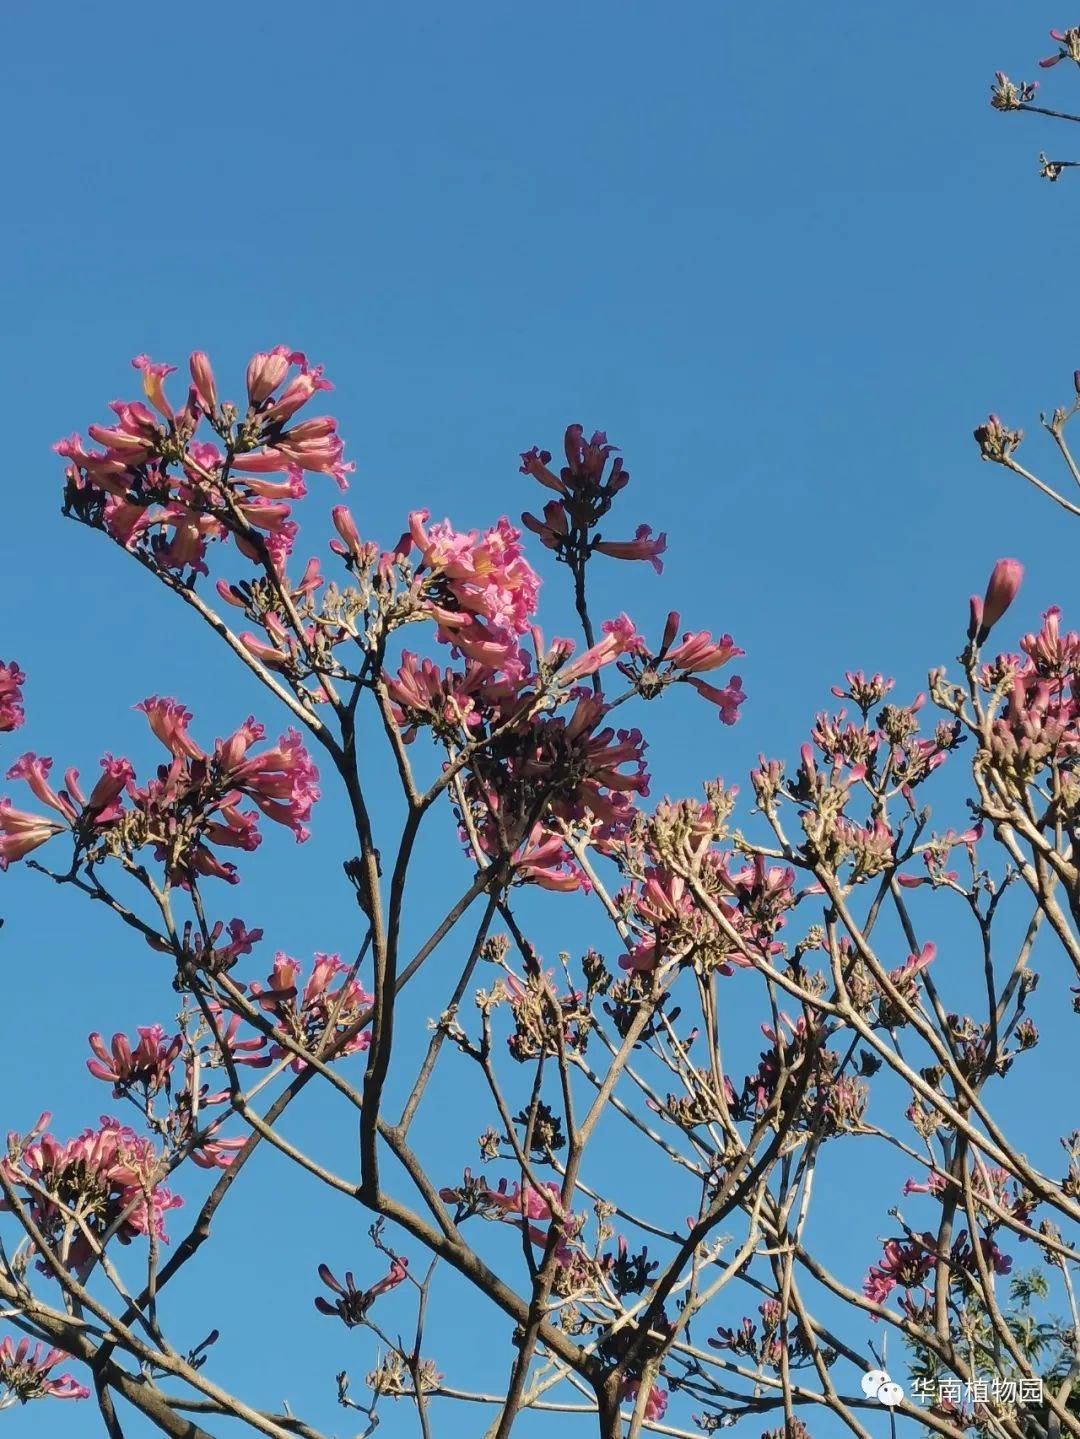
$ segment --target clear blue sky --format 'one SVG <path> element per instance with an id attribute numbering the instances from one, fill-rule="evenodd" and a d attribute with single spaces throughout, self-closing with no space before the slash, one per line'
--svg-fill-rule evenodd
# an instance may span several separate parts
<path id="1" fill-rule="evenodd" d="M 432 4 L 87 5 L 17 6 L 6 18 L 3 256 L 7 478 L 1 548 L 7 600 L 0 651 L 29 670 L 27 744 L 91 773 L 102 749 L 153 755 L 131 703 L 158 691 L 192 702 L 208 739 L 263 702 L 192 624 L 108 544 L 59 519 L 60 470 L 48 446 L 134 387 L 128 359 L 140 350 L 174 362 L 203 347 L 236 388 L 250 351 L 285 340 L 326 364 L 357 475 L 351 498 L 363 533 L 392 540 L 413 503 L 476 525 L 532 501 L 516 452 L 537 442 L 554 448 L 567 420 L 609 429 L 634 477 L 621 514 L 669 530 L 667 574 L 607 565 L 596 611 L 625 603 L 653 632 L 673 606 L 693 624 L 731 630 L 749 655 L 741 666 L 750 699 L 738 730 L 721 730 L 704 705 L 651 715 L 658 791 L 686 792 L 705 771 L 743 782 L 758 750 L 791 755 L 845 667 L 883 667 L 909 692 L 960 648 L 966 599 L 1001 553 L 1027 565 L 1021 621 L 1075 595 L 1075 534 L 1046 506 L 979 461 L 969 431 L 991 407 L 1034 432 L 1038 409 L 1066 399 L 1079 354 L 1073 293 L 1078 192 L 1039 181 L 1033 159 L 1058 139 L 1030 117 L 997 117 L 985 103 L 994 68 L 1030 75 L 1057 13 L 991 0 L 905 6 L 742 4 Z M 216 1256 L 176 1305 L 185 1340 L 221 1323 L 220 1370 L 250 1396 L 287 1397 L 329 1431 L 353 1432 L 333 1403 L 333 1372 L 347 1365 L 360 1385 L 371 1347 L 312 1314 L 314 1264 L 367 1266 L 364 1215 L 326 1207 L 272 1164 L 246 1222 L 226 1214 Z M 4 1127 L 26 1128 L 46 1101 L 72 1132 L 114 1105 L 84 1073 L 85 1032 L 169 1018 L 171 994 L 159 963 L 78 903 L 18 873 L 4 882 Z M 275 836 L 224 908 L 268 929 L 264 952 L 348 948 L 356 917 L 337 880 L 343 834 L 333 808 L 306 852 Z M 93 1406 L 42 1406 L 5 1419 L 13 1437 L 97 1434 Z M 852 1278 L 866 1269 L 891 1195 L 871 1214 L 843 1215 Z M 482 1378 L 485 1359 L 457 1328 L 435 1354 L 452 1378 Z M 554 909 L 537 930 L 547 952 L 578 945 L 584 922 Z M 439 1435 L 478 1433 L 476 1413 L 441 1410 Z M 449 894 L 450 880 L 433 870 L 416 932 Z M 504 1324 L 484 1342 L 502 1375 L 511 1354 Z M 387 1411 L 383 1434 L 411 1433 L 412 1416 Z M 295 887 L 259 885 L 295 862 Z M 242 1340 L 245 1302 L 257 1343 Z"/>

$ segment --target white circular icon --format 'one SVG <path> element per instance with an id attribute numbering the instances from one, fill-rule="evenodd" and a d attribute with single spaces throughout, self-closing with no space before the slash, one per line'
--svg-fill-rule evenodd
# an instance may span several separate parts
<path id="1" fill-rule="evenodd" d="M 863 1393 L 883 1405 L 890 1408 L 894 1407 L 904 1399 L 904 1392 L 901 1386 L 891 1379 L 884 1369 L 873 1369 L 864 1374 L 860 1382 Z"/>

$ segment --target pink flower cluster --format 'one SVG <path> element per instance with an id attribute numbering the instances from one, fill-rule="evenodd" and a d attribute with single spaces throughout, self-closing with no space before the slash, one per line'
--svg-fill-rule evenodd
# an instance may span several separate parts
<path id="1" fill-rule="evenodd" d="M 245 557 L 261 558 L 264 551 L 281 572 L 297 535 L 289 502 L 304 495 L 304 472 L 328 474 L 344 489 L 351 465 L 343 462 L 343 446 L 332 416 L 289 423 L 318 392 L 331 388 L 320 366 L 310 366 L 304 354 L 279 346 L 253 357 L 247 369 L 247 410 L 219 402 L 216 380 L 207 355 L 195 351 L 189 361 L 191 383 L 185 404 L 177 411 L 166 396 L 164 382 L 175 368 L 139 355 L 131 363 L 141 373 L 145 400 L 111 402 L 115 423 L 89 426 L 88 434 L 101 449 L 88 448 L 77 433 L 57 443 L 56 452 L 68 462 L 68 505 L 72 511 L 103 528 L 128 549 L 142 544 L 163 568 L 205 575 L 207 543 L 233 536 Z M 214 433 L 219 444 L 195 438 L 204 421 Z"/>
<path id="2" fill-rule="evenodd" d="M 13 731 L 24 723 L 24 714 L 22 688 L 26 679 L 25 674 L 15 662 L 0 663 L 0 733 Z"/>
<path id="3" fill-rule="evenodd" d="M 1021 638 L 1021 648 L 1025 657 L 1002 655 L 982 672 L 983 685 L 989 690 L 995 689 L 1002 678 L 1012 678 L 1003 710 L 992 722 L 990 752 L 998 768 L 1017 784 L 1030 783 L 1051 757 L 1075 754 L 1080 748 L 1080 636 L 1073 632 L 1061 633 L 1060 610 L 1055 606 L 1044 612 L 1042 629 Z"/>
<path id="4" fill-rule="evenodd" d="M 530 476 L 559 496 L 545 505 L 542 519 L 528 512 L 522 515 L 524 525 L 539 536 L 541 542 L 569 564 L 585 560 L 592 551 L 623 560 L 648 561 L 659 574 L 663 569 L 661 557 L 668 546 L 666 533 L 654 537 L 650 525 L 638 525 L 633 541 L 610 541 L 588 533 L 610 509 L 614 496 L 626 486 L 630 477 L 615 449 L 603 431 L 596 431 L 588 441 L 581 424 L 572 424 L 565 430 L 564 451 L 567 463 L 557 475 L 550 469 L 551 453 L 536 447 L 522 454 L 521 472 Z M 605 474 L 610 459 L 612 468 Z"/>
<path id="5" fill-rule="evenodd" d="M 10 1187 L 23 1190 L 23 1202 L 49 1241 L 58 1245 L 71 1225 L 71 1213 L 80 1213 L 92 1239 L 99 1242 L 110 1232 L 123 1244 L 151 1232 L 165 1243 L 164 1215 L 184 1202 L 160 1183 L 164 1170 L 162 1160 L 152 1143 L 115 1119 L 103 1117 L 97 1130 L 88 1128 L 74 1138 L 62 1143 L 46 1129 L 52 1116 L 45 1112 L 29 1135 L 8 1134 L 8 1155 L 0 1163 Z M 76 1226 L 71 1244 L 70 1261 L 76 1271 L 85 1271 L 94 1264 L 95 1248 L 89 1235 Z"/>
<path id="6" fill-rule="evenodd" d="M 251 800 L 266 817 L 293 830 L 299 842 L 309 837 L 305 823 L 318 796 L 318 772 L 296 730 L 288 730 L 275 746 L 254 754 L 251 749 L 264 735 L 264 729 L 250 717 L 228 739 L 218 741 L 211 754 L 203 751 L 188 732 L 192 715 L 176 700 L 153 697 L 140 703 L 152 730 L 173 757 L 144 787 L 137 787 L 130 762 L 107 755 L 102 761 L 102 774 L 88 797 L 81 789 L 77 770 L 66 771 L 64 788 L 56 791 L 49 782 L 52 759 L 28 753 L 10 767 L 7 778 L 25 780 L 37 800 L 53 811 L 60 819 L 16 810 L 7 799 L 0 799 L 0 869 L 24 857 L 63 829 L 73 830 L 80 845 L 89 846 L 109 832 L 125 831 L 132 843 L 152 844 L 174 882 L 186 883 L 192 875 L 207 875 L 237 882 L 236 867 L 219 859 L 211 846 L 252 851 L 260 842 L 257 813 L 239 809 L 243 799 Z"/>
<path id="7" fill-rule="evenodd" d="M 556 1214 L 562 1214 L 559 1184 L 549 1181 L 534 1185 L 530 1183 L 509 1185 L 505 1178 L 500 1180 L 497 1188 L 493 1190 L 466 1170 L 462 1186 L 440 1188 L 440 1197 L 444 1203 L 457 1204 L 460 1215 L 479 1214 L 488 1219 L 511 1223 L 525 1231 L 534 1245 L 543 1249 L 548 1243 L 550 1226 Z M 565 1268 L 574 1264 L 576 1253 L 569 1242 L 584 1226 L 584 1217 L 568 1214 L 558 1238 L 555 1253 L 557 1262 Z"/>
<path id="8" fill-rule="evenodd" d="M 663 1419 L 667 1409 L 669 1394 L 661 1385 L 654 1384 L 650 1389 L 646 1402 L 643 1416 L 646 1421 L 652 1423 Z M 640 1381 L 628 1376 L 623 1380 L 619 1397 L 624 1401 L 636 1402 L 640 1387 Z"/>
<path id="9" fill-rule="evenodd" d="M 925 1287 L 937 1264 L 935 1236 L 927 1230 L 921 1235 L 913 1235 L 908 1242 L 892 1238 L 885 1243 L 881 1259 L 871 1267 L 864 1282 L 862 1293 L 875 1303 L 883 1304 L 897 1286 L 909 1292 L 901 1300 L 901 1307 L 910 1312 L 919 1308 L 910 1291 Z M 977 1273 L 979 1265 L 968 1231 L 964 1229 L 958 1233 L 949 1251 L 948 1264 L 951 1273 Z M 1012 1259 L 1000 1251 L 991 1234 L 980 1234 L 977 1240 L 980 1258 L 987 1267 L 998 1275 L 1008 1275 L 1012 1269 Z M 919 1185 L 909 1182 L 905 1187 L 905 1194 L 922 1190 L 939 1196 L 945 1185 L 934 1183 L 931 1175 L 931 1184 Z M 1031 1206 L 1020 1204 L 1016 1210 L 1017 1216 L 1026 1222 Z M 1003 1190 L 999 1180 L 997 1188 Z"/>
<path id="10" fill-rule="evenodd" d="M 239 1037 L 240 1017 L 233 1014 L 226 1023 L 219 1007 L 211 1002 L 210 1008 L 222 1030 L 221 1037 L 201 1046 L 186 1045 L 182 1035 L 168 1036 L 160 1024 L 138 1028 L 134 1045 L 122 1032 L 114 1035 L 108 1048 L 99 1032 L 90 1034 L 89 1042 L 94 1058 L 86 1062 L 92 1076 L 113 1085 L 113 1098 L 132 1100 L 142 1113 L 152 1118 L 157 1132 L 168 1135 L 175 1157 L 190 1157 L 200 1168 L 228 1168 L 244 1142 L 242 1138 L 220 1138 L 219 1130 L 227 1114 L 214 1119 L 208 1117 L 211 1108 L 228 1103 L 231 1096 L 228 1088 L 214 1092 L 203 1077 L 211 1070 L 225 1066 L 224 1050 L 234 1065 L 261 1068 L 273 1063 L 262 1036 Z M 173 1077 L 175 1066 L 185 1048 L 184 1081 L 174 1092 Z M 167 1113 L 152 1115 L 152 1100 L 162 1092 L 169 1098 Z"/>
<path id="11" fill-rule="evenodd" d="M 935 1248 L 936 1242 L 933 1234 L 927 1231 L 919 1239 L 906 1243 L 894 1238 L 886 1242 L 881 1259 L 871 1267 L 862 1288 L 864 1295 L 875 1303 L 883 1304 L 895 1287 L 900 1286 L 909 1290 L 923 1286 L 936 1265 Z"/>
<path id="12" fill-rule="evenodd" d="M 315 954 L 312 970 L 302 990 L 299 986 L 301 965 L 284 953 L 277 953 L 272 971 L 263 984 L 255 982 L 250 985 L 250 995 L 272 1019 L 276 1027 L 298 1045 L 312 1052 L 334 1046 L 334 1040 L 343 1040 L 334 1049 L 334 1058 L 368 1049 L 370 1034 L 366 1028 L 354 1032 L 356 1024 L 372 1006 L 373 998 L 352 975 L 349 967 L 335 954 Z M 307 1066 L 303 1058 L 293 1057 L 291 1068 L 298 1073 Z M 276 1044 L 271 1051 L 274 1057 L 281 1057 L 291 1052 Z"/>
<path id="13" fill-rule="evenodd" d="M 70 1357 L 61 1350 L 34 1343 L 24 1337 L 16 1343 L 9 1335 L 0 1342 L 0 1410 L 12 1402 L 26 1403 L 36 1399 L 49 1398 L 76 1400 L 89 1398 L 90 1390 L 68 1374 L 55 1374 L 51 1372 L 59 1362 Z"/>
<path id="14" fill-rule="evenodd" d="M 168 1086 L 173 1066 L 183 1049 L 183 1038 L 179 1034 L 169 1037 L 160 1024 L 137 1028 L 138 1040 L 134 1047 L 123 1033 L 114 1034 L 108 1049 L 99 1033 L 90 1033 L 89 1043 L 95 1058 L 87 1061 L 87 1068 L 94 1077 L 113 1084 L 113 1098 L 119 1098 L 133 1089 L 139 1089 L 148 1097 Z"/>
<path id="15" fill-rule="evenodd" d="M 573 661 L 569 644 L 558 641 L 546 653 L 538 630 L 534 634 L 537 671 L 526 651 L 519 649 L 513 681 L 494 655 L 491 664 L 470 655 L 463 673 L 443 670 L 406 652 L 396 676 L 383 675 L 395 717 L 409 740 L 425 724 L 444 736 L 453 733 L 483 746 L 486 760 L 470 766 L 462 782 L 481 846 L 490 857 L 512 856 L 518 877 L 554 889 L 577 889 L 583 881 L 556 827 L 589 821 L 600 840 L 610 840 L 625 831 L 634 817 L 633 795 L 648 795 L 644 739 L 638 729 L 615 729 L 606 722 L 608 710 L 601 693 L 575 690 L 572 685 L 634 649 L 640 643 L 628 618 L 622 616 L 604 625 L 603 638 Z M 538 714 L 543 674 L 557 676 L 559 699 L 574 702 L 567 714 Z"/>
<path id="16" fill-rule="evenodd" d="M 789 867 L 769 866 L 763 857 L 757 855 L 750 864 L 734 870 L 732 856 L 714 846 L 716 816 L 712 806 L 684 800 L 677 805 L 666 802 L 657 809 L 659 821 L 677 826 L 684 839 L 688 862 L 700 873 L 705 890 L 711 894 L 723 923 L 698 901 L 684 875 L 672 872 L 660 856 L 647 846 L 637 860 L 644 863 L 643 878 L 625 887 L 618 896 L 620 908 L 637 941 L 618 961 L 623 969 L 649 973 L 670 958 L 680 959 L 697 952 L 708 954 L 720 972 L 730 976 L 733 967 L 750 966 L 753 953 L 767 958 L 781 947 L 775 933 L 786 923 L 786 912 L 795 902 L 795 872 Z"/>

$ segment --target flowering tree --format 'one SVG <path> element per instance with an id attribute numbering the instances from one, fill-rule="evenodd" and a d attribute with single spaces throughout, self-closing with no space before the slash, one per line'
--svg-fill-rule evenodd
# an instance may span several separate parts
<path id="1" fill-rule="evenodd" d="M 738 678 L 705 680 L 740 654 L 730 637 L 683 632 L 674 614 L 651 645 L 624 614 L 593 630 L 586 578 L 596 555 L 661 564 L 665 536 L 606 541 L 599 528 L 629 477 L 603 436 L 567 429 L 564 467 L 534 448 L 520 467 L 553 496 L 525 525 L 570 571 L 584 645 L 544 640 L 536 624 L 539 582 L 510 523 L 464 534 L 417 511 L 392 550 L 362 540 L 347 507 L 332 509 L 338 579 L 325 581 L 315 557 L 290 579 L 305 472 L 346 479 L 334 420 L 294 418 L 328 383 L 284 346 L 251 360 L 245 409 L 220 400 L 207 357 L 192 355 L 189 399 L 177 412 L 164 393 L 168 367 L 138 357 L 146 400 L 115 404 L 116 423 L 64 441 L 67 513 L 113 540 L 199 615 L 288 712 L 291 727 L 272 745 L 255 719 L 206 747 L 179 701 L 152 697 L 138 705 L 168 757 L 152 778 L 109 754 L 91 788 L 71 769 L 54 788 L 50 760 L 28 753 L 9 766 L 36 806 L 0 805 L 0 863 L 19 861 L 108 908 L 158 954 L 186 1004 L 175 1034 L 158 1024 L 90 1041 L 89 1073 L 137 1111 L 137 1129 L 111 1118 L 67 1141 L 52 1134 L 48 1114 L 9 1139 L 0 1192 L 23 1243 L 4 1253 L 0 1291 L 14 1321 L 37 1341 L 0 1348 L 0 1373 L 10 1399 L 89 1397 L 90 1385 L 51 1376 L 60 1348 L 86 1365 L 107 1432 L 123 1433 L 118 1399 L 168 1434 L 205 1434 L 196 1416 L 228 1415 L 265 1434 L 316 1433 L 304 1420 L 263 1410 L 206 1376 L 213 1338 L 170 1340 L 158 1325 L 158 1295 L 197 1254 L 254 1149 L 273 1145 L 318 1183 L 374 1213 L 371 1283 L 320 1266 L 319 1313 L 379 1335 L 384 1354 L 361 1401 L 339 1375 L 339 1400 L 376 1420 L 381 1398 L 411 1398 L 425 1434 L 442 1398 L 491 1402 L 501 1437 L 522 1410 L 593 1413 L 600 1433 L 688 1432 L 667 1409 L 677 1393 L 700 1430 L 771 1413 L 795 1434 L 806 1406 L 827 1406 L 858 1434 L 882 1387 L 857 1383 L 874 1362 L 813 1311 L 829 1295 L 900 1331 L 923 1378 L 1043 1380 L 1040 1401 L 886 1398 L 939 1433 L 1074 1433 L 1070 1331 L 1050 1328 L 1034 1348 L 1003 1314 L 998 1281 L 1013 1265 L 1002 1244 L 1030 1240 L 1036 1269 L 1011 1301 L 1028 1305 L 1054 1278 L 1072 1307 L 1071 1249 L 1060 1220 L 1075 1221 L 1080 1180 L 1075 1136 L 1063 1180 L 1037 1171 L 993 1116 L 986 1093 L 1039 1038 L 1026 1012 L 1035 935 L 1045 928 L 1080 971 L 1074 862 L 1077 638 L 1050 611 L 1016 654 L 985 661 L 981 648 L 1019 590 L 1020 566 L 1002 560 L 971 610 L 959 684 L 933 671 L 929 694 L 941 719 L 924 731 L 925 696 L 897 705 L 883 676 L 852 674 L 834 691 L 853 711 L 819 715 L 795 770 L 764 758 L 752 778 L 759 838 L 735 827 L 736 792 L 709 780 L 702 796 L 649 807 L 644 736 L 613 713 L 688 683 L 733 724 L 744 696 Z M 320 781 L 312 753 L 346 793 L 358 851 L 344 868 L 363 915 L 352 960 L 319 954 L 308 972 L 284 953 L 258 968 L 262 932 L 219 916 L 215 897 L 241 876 L 223 852 L 256 847 L 261 816 L 305 837 Z M 859 1286 L 829 1271 L 804 1242 L 816 1169 L 857 1135 L 909 1156 L 918 1222 L 891 1209 L 893 1230 Z M 450 1268 L 514 1321 L 517 1353 L 502 1393 L 461 1394 L 429 1358 L 423 1319 L 429 1287 Z M 444 1053 L 455 1049 L 480 1071 L 491 1112 L 467 1116 L 460 1172 L 432 1176 L 410 1145 L 410 1129 Z M 462 896 L 413 955 L 401 952 L 402 917 L 417 833 L 447 811 L 462 849 Z M 544 963 L 514 914 L 524 886 L 589 893 L 610 920 L 613 949 Z M 589 1173 L 590 1143 L 609 1114 L 690 1187 L 694 1212 L 637 1213 L 634 1190 Z M 282 1134 L 281 1116 L 310 1083 L 333 1087 L 359 1115 L 356 1171 L 342 1176 Z M 416 1054 L 395 1032 L 396 997 L 446 947 L 459 961 L 400 1114 L 382 1103 L 390 1069 Z M 970 741 L 973 823 L 933 832 L 919 792 L 963 740 Z M 400 778 L 406 819 L 396 836 L 369 809 L 357 730 L 371 712 Z M 944 977 L 915 901 L 950 896 L 971 916 L 975 969 Z M 726 989 L 758 985 L 765 1047 L 751 1074 L 729 1072 Z M 166 1221 L 191 1166 L 215 1173 L 191 1226 L 163 1261 Z M 404 1285 L 416 1294 L 416 1341 L 406 1345 L 380 1328 L 379 1298 Z M 0 670 L 0 726 L 21 725 L 24 675 L 13 663 Z M 1019 945 L 996 945 L 1002 901 L 1027 893 L 1030 916 Z M 515 1272 L 497 1272 L 487 1256 L 489 1225 L 521 1233 Z M 943 995 L 979 975 L 982 1013 L 953 1012 Z M 401 646 L 408 625 L 447 647 L 449 666 Z M 880 1117 L 867 1108 L 878 1072 L 901 1081 L 883 1092 Z M 383 1174 L 390 1154 L 409 1177 L 406 1197 Z M 212 553 L 234 572 L 206 595 Z M 442 760 L 421 779 L 419 741 Z"/>
<path id="2" fill-rule="evenodd" d="M 416 510 L 390 548 L 363 535 L 346 505 L 332 507 L 331 575 L 298 554 L 298 506 L 313 475 L 315 510 L 350 471 L 333 418 L 299 418 L 329 385 L 319 368 L 283 345 L 250 360 L 243 405 L 221 397 L 208 357 L 194 353 L 182 408 L 165 393 L 170 367 L 137 357 L 144 398 L 113 403 L 114 421 L 63 441 L 66 515 L 113 542 L 255 676 L 285 729 L 275 741 L 253 716 L 211 744 L 181 700 L 151 696 L 137 705 L 164 753 L 153 774 L 109 753 L 91 783 L 31 752 L 5 766 L 27 798 L 0 800 L 0 865 L 104 907 L 161 966 L 161 1011 L 87 1042 L 88 1081 L 110 1092 L 117 1113 L 69 1138 L 44 1114 L 17 1119 L 0 1166 L 0 1300 L 13 1333 L 0 1343 L 0 1403 L 87 1399 L 113 1439 L 131 1422 L 187 1439 L 206 1439 L 224 1418 L 276 1439 L 320 1431 L 267 1394 L 239 1394 L 215 1365 L 215 1332 L 167 1333 L 161 1297 L 182 1271 L 201 1267 L 220 1207 L 244 1204 L 245 1169 L 256 1150 L 273 1149 L 348 1212 L 370 1215 L 370 1246 L 331 1253 L 312 1277 L 313 1324 L 338 1323 L 373 1335 L 364 1383 L 324 1376 L 360 1435 L 411 1409 L 423 1436 L 446 1431 L 445 1406 L 460 1404 L 469 1431 L 506 1439 L 523 1413 L 604 1436 L 708 1433 L 739 1423 L 756 1434 L 871 1433 L 884 1419 L 947 1436 L 1080 1435 L 1080 1318 L 1073 1289 L 1080 1199 L 1080 1134 L 1063 1129 L 1060 1165 L 1035 1164 L 1016 1114 L 1026 1098 L 1058 1122 L 1040 1082 L 1039 1034 L 1028 1011 L 1039 975 L 1065 1008 L 1079 995 L 1080 639 L 1052 608 L 1005 652 L 986 647 L 1021 589 L 1021 565 L 1001 559 L 947 641 L 961 651 L 953 674 L 933 668 L 925 694 L 903 698 L 882 674 L 847 673 L 792 764 L 761 756 L 746 801 L 710 775 L 698 796 L 649 800 L 647 706 L 688 685 L 730 726 L 745 701 L 730 635 L 592 613 L 589 576 L 609 559 L 661 566 L 667 537 L 642 524 L 628 540 L 607 539 L 608 517 L 631 477 L 604 434 L 568 427 L 561 461 L 533 447 L 520 468 L 548 497 L 522 524 L 569 574 L 581 638 L 546 640 L 539 626 L 540 579 L 513 524 L 465 532 Z M 358 905 L 354 951 L 293 960 L 226 902 L 265 829 L 303 840 L 327 784 L 342 795 L 352 831 L 343 877 Z M 441 1371 L 440 1339 L 425 1323 L 433 1285 L 469 1285 L 513 1331 L 512 1361 L 495 1393 L 472 1392 Z M 902 1192 L 863 1185 L 860 1202 L 880 1208 L 880 1249 L 827 1257 L 814 1242 L 814 1193 L 864 1152 L 901 1156 L 910 1176 Z M 529 891 L 587 896 L 610 934 L 605 948 L 543 957 L 520 913 Z M 416 949 L 404 944 L 419 836 L 433 828 L 456 857 L 461 894 Z M 452 1115 L 459 1162 L 435 1172 L 414 1143 L 414 1120 L 464 1065 L 476 1075 L 487 1106 Z M 309 1088 L 351 1111 L 355 1159 L 342 1171 L 282 1122 Z M 0 731 L 23 726 L 26 674 L 0 665 Z M 1015 469 L 1015 435 L 993 420 L 978 433 L 983 455 Z M 432 1028 L 411 1034 L 398 1010 L 405 986 L 422 986 Z M 401 793 L 399 813 L 371 804 L 371 775 L 389 761 Z M 630 1166 L 604 1162 L 606 1135 L 635 1156 Z M 738 1067 L 748 1027 L 760 1057 Z M 945 826 L 930 817 L 933 793 L 944 795 Z M 881 1342 L 895 1335 L 890 1379 Z"/>

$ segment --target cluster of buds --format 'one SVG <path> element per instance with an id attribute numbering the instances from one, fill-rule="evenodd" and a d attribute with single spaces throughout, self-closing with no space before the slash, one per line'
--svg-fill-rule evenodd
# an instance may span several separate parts
<path id="1" fill-rule="evenodd" d="M 435 1360 L 421 1358 L 417 1361 L 407 1361 L 399 1349 L 391 1349 L 383 1357 L 376 1368 L 368 1373 L 365 1382 L 376 1396 L 386 1395 L 391 1398 L 400 1398 L 415 1392 L 428 1393 L 436 1389 L 444 1377 L 438 1369 Z"/>
<path id="2" fill-rule="evenodd" d="M 619 1297 L 642 1294 L 650 1283 L 659 1267 L 659 1260 L 649 1260 L 647 1245 L 639 1251 L 631 1252 L 625 1236 L 618 1236 L 615 1253 L 606 1256 L 604 1266 L 607 1278 Z"/>
<path id="3" fill-rule="evenodd" d="M 877 1023 L 880 1027 L 892 1030 L 902 1027 L 907 1021 L 907 1011 L 904 1007 L 916 1008 L 919 1000 L 919 978 L 936 958 L 936 945 L 927 942 L 917 953 L 910 954 L 903 964 L 888 973 L 889 982 L 898 997 L 894 999 L 888 991 L 882 989 L 879 994 Z"/>
<path id="4" fill-rule="evenodd" d="M 998 71 L 991 86 L 990 106 L 1002 112 L 1008 112 L 1021 109 L 1034 101 L 1038 88 L 1038 82 L 1013 82 L 1004 72 Z"/>
<path id="5" fill-rule="evenodd" d="M 1080 27 L 1070 27 L 1064 30 L 1050 29 L 1050 38 L 1059 45 L 1057 53 L 1038 61 L 1040 68 L 1047 69 L 1052 68 L 1064 60 L 1071 60 L 1080 67 Z"/>
<path id="6" fill-rule="evenodd" d="M 510 1054 L 516 1061 L 525 1062 L 546 1055 L 556 1055 L 562 1048 L 565 1053 L 584 1053 L 594 1022 L 584 993 L 576 989 L 559 996 L 551 972 L 543 973 L 538 969 L 526 972 L 523 980 L 507 970 L 503 984 L 515 1027 L 507 1041 Z"/>
<path id="7" fill-rule="evenodd" d="M 214 1091 L 201 1075 L 226 1066 L 225 1054 L 233 1066 L 267 1067 L 272 1061 L 262 1035 L 240 1037 L 240 1016 L 233 1015 L 225 1025 L 219 1007 L 210 1005 L 218 1030 L 203 1044 L 179 1034 L 169 1037 L 160 1025 L 139 1027 L 134 1045 L 122 1032 L 114 1035 L 108 1048 L 100 1034 L 92 1033 L 88 1039 L 94 1057 L 86 1063 L 92 1076 L 113 1085 L 113 1097 L 134 1103 L 154 1133 L 166 1141 L 174 1158 L 190 1157 L 201 1168 L 228 1168 L 245 1141 L 239 1138 L 220 1138 L 219 1131 L 226 1115 L 211 1120 L 206 1117 L 211 1108 L 229 1103 L 229 1089 Z M 182 1083 L 174 1084 L 174 1073 L 182 1053 Z M 168 1106 L 160 1113 L 155 1102 L 162 1097 Z"/>
<path id="8" fill-rule="evenodd" d="M 319 1265 L 318 1274 L 323 1283 L 337 1298 L 329 1300 L 320 1295 L 314 1298 L 315 1308 L 322 1314 L 339 1318 L 349 1328 L 362 1324 L 376 1299 L 400 1285 L 408 1276 L 408 1260 L 394 1256 L 386 1275 L 365 1289 L 358 1288 L 352 1271 L 345 1272 L 343 1283 L 336 1278 L 325 1263 Z"/>
<path id="9" fill-rule="evenodd" d="M 1039 1201 L 1029 1193 L 1006 1170 L 979 1165 L 972 1174 L 972 1193 L 979 1221 L 990 1233 L 1002 1223 L 1002 1213 L 1006 1214 L 1018 1223 L 1030 1225 L 1033 1213 Z"/>
<path id="10" fill-rule="evenodd" d="M 715 1337 L 707 1340 L 710 1347 L 746 1357 L 752 1361 L 756 1367 L 780 1372 L 784 1347 L 781 1335 L 781 1307 L 776 1299 L 767 1299 L 758 1308 L 761 1326 L 760 1335 L 757 1322 L 746 1315 L 736 1328 L 718 1326 Z M 795 1367 L 806 1362 L 810 1356 L 799 1327 L 794 1323 L 789 1326 L 787 1345 L 789 1366 Z"/>
<path id="11" fill-rule="evenodd" d="M 1021 430 L 1010 430 L 995 413 L 991 413 L 986 422 L 976 427 L 973 433 L 983 460 L 999 463 L 1005 463 L 1021 443 L 1025 433 Z"/>

